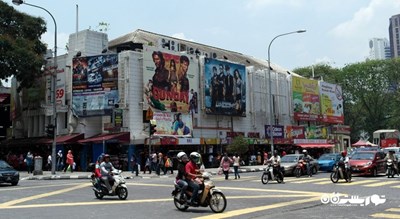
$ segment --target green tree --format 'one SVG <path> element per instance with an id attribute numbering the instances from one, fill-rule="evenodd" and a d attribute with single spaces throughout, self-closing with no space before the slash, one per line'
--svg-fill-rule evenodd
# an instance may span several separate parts
<path id="1" fill-rule="evenodd" d="M 226 149 L 228 153 L 232 154 L 237 153 L 240 155 L 241 155 L 245 154 L 248 150 L 248 141 L 242 136 L 235 136 L 231 144 L 228 145 Z"/>
<path id="2" fill-rule="evenodd" d="M 23 88 L 28 88 L 32 86 L 36 78 L 40 77 L 42 75 L 41 68 L 45 62 L 43 56 L 46 51 L 46 46 L 40 40 L 41 35 L 46 32 L 46 25 L 43 19 L 30 16 L 24 13 L 19 12 L 4 2 L 0 0 L 0 79 L 6 79 L 11 76 L 13 76 L 21 83 L 17 90 L 19 91 Z"/>

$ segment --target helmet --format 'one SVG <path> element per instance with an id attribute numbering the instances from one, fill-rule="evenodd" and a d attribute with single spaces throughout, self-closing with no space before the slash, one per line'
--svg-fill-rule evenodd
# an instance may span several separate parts
<path id="1" fill-rule="evenodd" d="M 278 152 L 279 151 L 275 150 L 274 149 L 273 156 L 277 156 L 278 154 Z"/>
<path id="2" fill-rule="evenodd" d="M 347 151 L 342 151 L 341 154 L 344 158 L 347 154 Z"/>
<path id="3" fill-rule="evenodd" d="M 110 158 L 110 155 L 108 154 L 104 154 L 103 159 Z"/>
<path id="4" fill-rule="evenodd" d="M 102 154 L 100 154 L 97 160 L 99 162 L 101 162 L 103 160 L 104 154 L 103 152 Z"/>
<path id="5" fill-rule="evenodd" d="M 199 164 L 201 156 L 200 154 L 196 152 L 192 152 L 190 155 L 190 159 L 197 164 Z"/>
<path id="6" fill-rule="evenodd" d="M 185 159 L 187 159 L 187 154 L 184 152 L 179 152 L 177 155 L 177 159 L 181 162 Z"/>
<path id="7" fill-rule="evenodd" d="M 308 153 L 307 150 L 304 149 L 302 152 L 303 153 Z"/>
<path id="8" fill-rule="evenodd" d="M 395 151 L 394 150 L 390 150 L 387 152 L 391 153 L 395 153 Z"/>

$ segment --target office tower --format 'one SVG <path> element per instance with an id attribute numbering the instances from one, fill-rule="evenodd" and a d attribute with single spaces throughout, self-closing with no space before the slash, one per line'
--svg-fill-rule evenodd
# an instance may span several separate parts
<path id="1" fill-rule="evenodd" d="M 370 50 L 369 55 L 369 59 L 373 60 L 386 59 L 390 58 L 391 57 L 389 41 L 385 38 L 371 38 L 369 42 L 369 46 Z"/>
<path id="2" fill-rule="evenodd" d="M 400 14 L 396 14 L 398 15 L 393 15 L 390 19 L 389 29 L 390 47 L 391 53 L 391 57 L 394 58 L 400 57 Z"/>

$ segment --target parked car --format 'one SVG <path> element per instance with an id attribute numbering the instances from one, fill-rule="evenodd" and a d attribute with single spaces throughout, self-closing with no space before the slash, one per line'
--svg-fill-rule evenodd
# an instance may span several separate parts
<path id="1" fill-rule="evenodd" d="M 348 155 L 350 159 L 353 155 L 355 153 L 358 151 L 383 151 L 378 147 L 371 147 L 373 146 L 369 147 L 361 146 L 362 147 L 353 148 L 351 152 Z"/>
<path id="2" fill-rule="evenodd" d="M 356 151 L 351 158 L 349 164 L 350 162 L 351 169 L 354 174 L 362 174 L 376 176 L 380 173 L 385 173 L 385 153 L 381 151 Z"/>
<path id="3" fill-rule="evenodd" d="M 284 167 L 285 175 L 285 176 L 290 175 L 294 175 L 293 173 L 295 168 L 297 165 L 299 160 L 303 158 L 305 156 L 302 154 L 287 154 L 281 158 L 281 166 Z M 314 172 L 312 173 L 315 174 L 318 172 L 319 168 L 318 161 L 316 160 L 311 161 L 312 168 L 310 169 Z"/>
<path id="4" fill-rule="evenodd" d="M 324 171 L 332 171 L 334 167 L 335 164 L 339 161 L 341 157 L 340 153 L 329 153 L 321 155 L 319 159 L 318 158 L 319 170 Z"/>
<path id="5" fill-rule="evenodd" d="M 400 147 L 387 147 L 382 149 L 384 153 L 385 151 L 386 155 L 389 151 L 394 151 L 396 155 L 397 154 L 400 154 Z"/>
<path id="6" fill-rule="evenodd" d="M 19 172 L 12 167 L 6 162 L 4 160 L 0 160 L 0 183 L 10 183 L 14 186 L 18 184 L 19 180 Z"/>

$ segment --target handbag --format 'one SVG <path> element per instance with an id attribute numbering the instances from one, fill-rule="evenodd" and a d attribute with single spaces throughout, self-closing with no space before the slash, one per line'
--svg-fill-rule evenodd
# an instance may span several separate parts
<path id="1" fill-rule="evenodd" d="M 219 167 L 218 170 L 218 175 L 221 175 L 223 172 L 222 167 Z"/>

